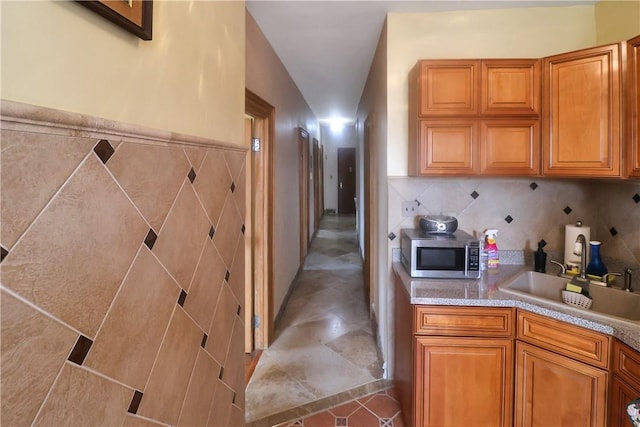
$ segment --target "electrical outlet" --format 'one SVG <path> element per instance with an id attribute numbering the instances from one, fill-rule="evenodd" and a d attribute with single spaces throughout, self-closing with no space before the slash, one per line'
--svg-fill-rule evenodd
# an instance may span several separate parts
<path id="1" fill-rule="evenodd" d="M 418 201 L 404 201 L 406 202 L 402 202 L 402 216 L 405 217 L 411 217 L 417 215 L 418 211 L 419 203 Z"/>

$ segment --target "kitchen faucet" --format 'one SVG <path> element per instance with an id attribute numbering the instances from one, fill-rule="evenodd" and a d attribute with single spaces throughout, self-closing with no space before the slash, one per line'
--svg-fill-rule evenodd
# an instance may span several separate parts
<path id="1" fill-rule="evenodd" d="M 586 239 L 583 234 L 579 234 L 576 239 L 574 247 L 574 252 L 573 250 L 574 255 L 580 255 L 579 279 L 587 280 L 586 271 Z"/>

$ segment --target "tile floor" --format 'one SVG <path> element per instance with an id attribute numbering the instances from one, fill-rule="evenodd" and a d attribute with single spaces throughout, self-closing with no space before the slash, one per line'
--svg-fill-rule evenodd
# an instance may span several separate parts
<path id="1" fill-rule="evenodd" d="M 353 216 L 325 215 L 313 241 L 302 272 L 299 276 L 275 332 L 275 339 L 270 348 L 265 350 L 247 387 L 245 418 L 249 427 L 277 426 L 380 426 L 389 427 L 402 425 L 399 416 L 399 406 L 389 382 L 382 379 L 382 363 L 377 347 L 363 285 L 362 268 L 355 231 L 355 220 Z"/>

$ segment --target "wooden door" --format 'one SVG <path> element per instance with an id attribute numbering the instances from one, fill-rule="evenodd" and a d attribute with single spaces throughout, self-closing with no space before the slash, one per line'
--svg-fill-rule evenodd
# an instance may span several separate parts
<path id="1" fill-rule="evenodd" d="M 608 376 L 607 372 L 529 344 L 516 341 L 515 427 L 543 426 L 586 427 L 604 427 L 606 422 L 606 397 Z"/>
<path id="2" fill-rule="evenodd" d="M 338 214 L 355 214 L 356 178 L 356 148 L 338 148 L 337 158 L 338 164 Z"/>
<path id="3" fill-rule="evenodd" d="M 479 60 L 426 60 L 418 63 L 410 75 L 410 92 L 418 96 L 418 115 L 422 117 L 445 116 L 462 116 L 478 114 L 479 96 L 478 90 L 479 78 Z"/>
<path id="4" fill-rule="evenodd" d="M 628 106 L 626 118 L 627 124 L 627 134 L 626 138 L 627 144 L 627 171 L 629 176 L 636 177 L 640 177 L 640 35 L 628 41 L 628 52 L 627 56 L 628 66 L 627 82 L 625 90 L 628 96 Z"/>
<path id="5" fill-rule="evenodd" d="M 622 66 L 620 59 L 620 46 L 616 44 L 604 46 L 544 58 L 543 85 L 544 101 L 543 124 L 543 171 L 545 175 L 570 176 L 619 176 L 621 172 L 620 158 L 621 148 L 620 104 L 621 100 L 620 77 Z"/>
<path id="6" fill-rule="evenodd" d="M 482 120 L 481 125 L 480 149 L 481 157 L 481 173 L 487 175 L 513 175 L 518 176 L 527 175 L 534 176 L 540 174 L 540 140 L 539 121 L 535 119 L 521 119 L 497 120 Z"/>
<path id="7" fill-rule="evenodd" d="M 415 426 L 499 426 L 506 427 L 512 425 L 513 361 L 513 340 L 508 339 L 416 337 L 414 342 L 415 356 Z"/>
<path id="8" fill-rule="evenodd" d="M 419 120 L 419 138 L 418 157 L 412 160 L 419 163 L 418 167 L 420 175 L 474 175 L 478 173 L 479 169 L 477 158 L 479 149 L 478 122 L 474 120 L 454 119 L 456 120 Z"/>
<path id="9" fill-rule="evenodd" d="M 298 156 L 299 163 L 298 167 L 299 173 L 299 217 L 300 221 L 299 225 L 300 245 L 300 266 L 302 266 L 306 257 L 310 240 L 309 231 L 309 133 L 305 130 L 299 127 L 298 132 L 299 158 Z"/>

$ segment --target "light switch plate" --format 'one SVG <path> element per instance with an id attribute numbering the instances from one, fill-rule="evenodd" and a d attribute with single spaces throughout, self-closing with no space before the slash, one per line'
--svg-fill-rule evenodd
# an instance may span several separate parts
<path id="1" fill-rule="evenodd" d="M 404 201 L 406 202 L 402 202 L 402 216 L 405 217 L 411 217 L 417 215 L 418 211 L 419 203 L 418 201 Z"/>

